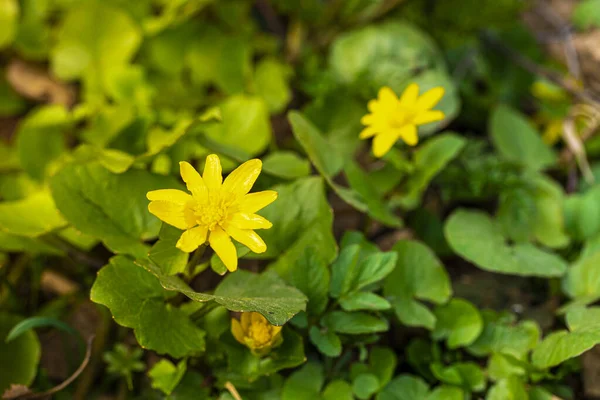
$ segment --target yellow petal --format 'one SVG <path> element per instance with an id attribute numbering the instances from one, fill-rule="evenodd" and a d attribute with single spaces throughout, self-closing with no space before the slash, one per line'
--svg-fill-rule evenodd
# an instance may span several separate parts
<path id="1" fill-rule="evenodd" d="M 268 324 L 268 322 L 265 317 L 261 314 L 257 312 L 252 312 L 251 315 L 251 323 L 254 324 Z"/>
<path id="2" fill-rule="evenodd" d="M 240 229 L 268 229 L 272 227 L 272 223 L 260 215 L 240 212 L 235 214 L 229 219 L 228 223 Z"/>
<path id="3" fill-rule="evenodd" d="M 244 332 L 248 332 L 249 328 L 251 324 L 251 312 L 243 312 L 241 315 L 241 326 Z"/>
<path id="4" fill-rule="evenodd" d="M 391 103 L 395 104 L 398 100 L 397 96 L 391 88 L 383 86 L 379 91 L 378 94 L 378 99 L 380 103 L 387 104 Z"/>
<path id="5" fill-rule="evenodd" d="M 180 229 L 186 229 L 189 227 L 184 214 L 185 207 L 183 204 L 166 201 L 153 201 L 149 203 L 148 208 L 149 212 L 157 217 L 164 222 Z"/>
<path id="6" fill-rule="evenodd" d="M 374 138 L 372 146 L 373 154 L 378 158 L 382 157 L 391 149 L 394 144 L 399 138 L 398 131 L 387 131 L 389 132 L 382 133 L 378 135 Z"/>
<path id="7" fill-rule="evenodd" d="M 277 336 L 280 332 L 282 330 L 283 326 L 279 326 L 271 325 L 271 332 L 273 337 Z"/>
<path id="8" fill-rule="evenodd" d="M 361 139 L 366 139 L 375 135 L 375 133 L 376 135 L 378 130 L 372 126 L 368 126 L 370 127 L 367 127 L 360 132 L 359 137 Z"/>
<path id="9" fill-rule="evenodd" d="M 235 227 L 231 225 L 227 225 L 225 228 L 227 233 L 234 239 L 248 248 L 255 253 L 261 253 L 265 252 L 267 247 L 261 237 L 252 230 L 244 229 L 240 229 Z"/>
<path id="10" fill-rule="evenodd" d="M 244 331 L 240 323 L 237 319 L 233 318 L 231 321 L 231 330 L 232 334 L 236 340 L 242 344 L 246 344 L 244 340 L 245 336 Z"/>
<path id="11" fill-rule="evenodd" d="M 404 142 L 409 145 L 412 146 L 416 145 L 418 142 L 418 136 L 417 129 L 415 125 L 407 125 L 402 128 L 398 131 L 398 136 L 401 137 Z"/>
<path id="12" fill-rule="evenodd" d="M 419 91 L 419 87 L 416 83 L 412 83 L 405 89 L 401 96 L 399 101 L 401 106 L 405 108 L 412 107 L 416 102 L 418 97 Z"/>
<path id="13" fill-rule="evenodd" d="M 239 208 L 242 212 L 249 213 L 254 213 L 260 210 L 273 202 L 277 199 L 278 195 L 277 191 L 269 190 L 248 194 L 243 197 L 239 202 Z"/>
<path id="14" fill-rule="evenodd" d="M 376 100 L 370 100 L 367 105 L 368 110 L 372 113 L 376 112 L 379 108 L 379 102 Z"/>
<path id="15" fill-rule="evenodd" d="M 369 125 L 375 122 L 376 121 L 376 117 L 375 114 L 367 114 L 362 117 L 360 121 L 362 125 Z"/>
<path id="16" fill-rule="evenodd" d="M 205 201 L 207 197 L 207 188 L 205 182 L 195 168 L 187 162 L 183 161 L 179 163 L 180 167 L 180 174 L 182 178 L 186 184 L 187 188 L 198 200 Z"/>
<path id="17" fill-rule="evenodd" d="M 212 155 L 207 156 L 203 173 L 203 179 L 206 185 L 210 191 L 214 191 L 219 189 L 222 183 L 222 170 L 219 157 L 214 154 L 210 154 Z"/>
<path id="18" fill-rule="evenodd" d="M 436 87 L 429 90 L 419 97 L 415 104 L 415 108 L 419 110 L 428 110 L 435 106 L 441 99 L 445 93 L 445 89 L 442 87 Z"/>
<path id="19" fill-rule="evenodd" d="M 233 272 L 233 271 L 237 270 L 238 259 L 236 249 L 228 234 L 224 230 L 217 226 L 209 235 L 209 243 L 211 247 L 229 271 Z"/>
<path id="20" fill-rule="evenodd" d="M 153 201 L 163 201 L 170 202 L 178 204 L 185 204 L 193 199 L 189 194 L 184 192 L 180 190 L 172 189 L 161 189 L 157 190 L 151 191 L 147 193 L 147 199 Z"/>
<path id="21" fill-rule="evenodd" d="M 202 226 L 197 226 L 184 232 L 176 244 L 177 248 L 184 252 L 190 253 L 196 250 L 198 247 L 206 242 L 207 235 L 208 231 L 206 227 Z"/>
<path id="22" fill-rule="evenodd" d="M 258 159 L 253 159 L 245 162 L 229 174 L 223 183 L 223 191 L 226 192 L 235 194 L 239 196 L 243 196 L 249 192 L 259 175 L 262 168 L 262 162 Z"/>
<path id="23" fill-rule="evenodd" d="M 444 119 L 445 115 L 442 111 L 434 110 L 426 111 L 420 113 L 415 117 L 413 121 L 415 125 L 420 125 L 429 123 L 442 120 Z"/>

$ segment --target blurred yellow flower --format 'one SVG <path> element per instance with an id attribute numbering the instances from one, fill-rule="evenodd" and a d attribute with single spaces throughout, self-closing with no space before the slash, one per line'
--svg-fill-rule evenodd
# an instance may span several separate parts
<path id="1" fill-rule="evenodd" d="M 361 123 L 367 126 L 359 135 L 360 139 L 365 139 L 375 136 L 372 149 L 375 157 L 381 157 L 389 151 L 396 141 L 400 138 L 409 145 L 414 146 L 418 143 L 417 126 L 441 120 L 445 117 L 444 112 L 437 110 L 431 110 L 441 99 L 444 94 L 444 87 L 436 87 L 429 90 L 419 96 L 419 86 L 413 83 L 408 86 L 399 98 L 389 87 L 383 87 L 379 90 L 378 98 L 369 101 L 368 106 L 370 113 L 362 117 Z"/>
<path id="2" fill-rule="evenodd" d="M 231 331 L 236 340 L 250 349 L 256 354 L 263 355 L 270 351 L 271 349 L 280 345 L 283 340 L 281 333 L 282 327 L 271 325 L 264 316 L 256 312 L 241 313 L 241 322 L 236 319 L 232 319 L 231 326 Z"/>
<path id="3" fill-rule="evenodd" d="M 553 145 L 558 142 L 558 140 L 562 137 L 564 121 L 560 119 L 555 119 L 548 122 L 545 127 L 542 138 L 545 143 L 549 145 Z"/>
<path id="4" fill-rule="evenodd" d="M 147 198 L 151 201 L 148 207 L 150 212 L 166 223 L 185 231 L 177 242 L 176 247 L 185 252 L 192 252 L 207 241 L 229 271 L 236 271 L 238 262 L 236 249 L 231 237 L 256 253 L 266 252 L 266 245 L 254 229 L 270 229 L 272 224 L 266 219 L 254 213 L 273 202 L 277 197 L 277 192 L 270 190 L 248 194 L 261 171 L 262 163 L 259 159 L 249 160 L 238 167 L 223 181 L 220 161 L 217 155 L 212 154 L 207 157 L 202 177 L 188 162 L 180 162 L 180 174 L 191 194 L 175 189 L 164 189 L 147 192 Z"/>

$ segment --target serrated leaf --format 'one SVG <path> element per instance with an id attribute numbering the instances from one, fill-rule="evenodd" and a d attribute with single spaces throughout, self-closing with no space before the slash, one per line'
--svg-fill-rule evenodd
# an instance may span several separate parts
<path id="1" fill-rule="evenodd" d="M 552 277 L 561 276 L 567 271 L 567 264 L 558 256 L 529 244 L 509 245 L 503 235 L 500 228 L 485 212 L 460 209 L 452 214 L 445 223 L 445 236 L 450 246 L 455 252 L 484 270 L 507 274 L 530 276 Z"/>
<path id="2" fill-rule="evenodd" d="M 435 340 L 445 339 L 449 348 L 453 349 L 469 345 L 477 339 L 483 330 L 483 320 L 478 310 L 470 303 L 464 299 L 453 298 L 450 302 L 435 309 L 436 323 L 432 336 Z"/>

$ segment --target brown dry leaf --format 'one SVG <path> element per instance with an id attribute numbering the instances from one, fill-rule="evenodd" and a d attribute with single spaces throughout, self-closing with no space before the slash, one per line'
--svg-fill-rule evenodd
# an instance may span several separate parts
<path id="1" fill-rule="evenodd" d="M 62 105 L 66 107 L 71 107 L 75 102 L 75 91 L 73 87 L 62 82 L 60 82 L 51 77 L 46 70 L 18 59 L 14 59 L 8 65 L 6 71 L 6 78 L 16 92 L 25 97 L 36 101 Z"/>
<path id="2" fill-rule="evenodd" d="M 46 292 L 59 295 L 69 295 L 79 290 L 79 286 L 71 280 L 51 270 L 46 270 L 42 272 L 41 279 L 41 288 Z"/>
<path id="3" fill-rule="evenodd" d="M 600 396 L 600 346 L 596 346 L 582 355 L 583 377 L 584 392 L 587 397 L 595 398 Z"/>

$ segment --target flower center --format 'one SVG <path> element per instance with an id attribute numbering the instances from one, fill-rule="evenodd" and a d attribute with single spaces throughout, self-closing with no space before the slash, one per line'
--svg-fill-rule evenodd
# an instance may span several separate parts
<path id="1" fill-rule="evenodd" d="M 194 211 L 194 215 L 198 224 L 202 226 L 206 226 L 211 231 L 215 229 L 217 225 L 222 225 L 225 220 L 227 219 L 228 215 L 229 202 L 222 198 L 218 197 L 216 198 L 209 198 L 208 203 L 201 203 L 197 204 Z"/>
<path id="2" fill-rule="evenodd" d="M 250 325 L 248 333 L 248 336 L 254 341 L 257 346 L 262 346 L 266 344 L 271 340 L 272 336 L 270 326 L 263 322 L 257 322 Z"/>
<path id="3" fill-rule="evenodd" d="M 398 106 L 396 113 L 390 116 L 389 123 L 390 127 L 394 129 L 400 129 L 406 125 L 411 123 L 415 116 L 415 112 L 409 108 L 400 107 Z"/>

